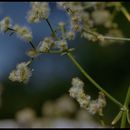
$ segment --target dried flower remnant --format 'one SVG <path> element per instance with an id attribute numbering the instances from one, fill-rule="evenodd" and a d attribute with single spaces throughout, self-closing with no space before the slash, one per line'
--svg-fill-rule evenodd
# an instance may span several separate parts
<path id="1" fill-rule="evenodd" d="M 59 41 L 55 41 L 55 48 L 60 49 L 61 52 L 64 52 L 68 50 L 68 45 L 66 40 L 57 40 Z"/>
<path id="2" fill-rule="evenodd" d="M 91 100 L 91 96 L 90 95 L 86 95 L 84 92 L 83 87 L 84 87 L 84 83 L 78 78 L 73 78 L 72 81 L 72 86 L 69 91 L 71 97 L 75 98 L 80 105 L 80 107 L 86 109 L 89 113 L 93 114 L 93 115 L 98 113 L 101 117 L 103 114 L 102 109 L 106 106 L 106 102 L 104 93 L 100 92 L 99 93 L 98 99 L 94 100 Z"/>
<path id="3" fill-rule="evenodd" d="M 57 2 L 57 6 L 61 8 L 59 9 L 65 9 L 63 10 L 67 11 L 68 14 L 70 18 L 71 29 L 75 32 L 79 32 L 81 29 L 81 19 L 80 15 L 83 13 L 83 9 L 81 3 L 79 2 Z"/>
<path id="4" fill-rule="evenodd" d="M 20 82 L 27 83 L 29 79 L 32 75 L 32 70 L 27 66 L 30 64 L 30 60 L 29 62 L 23 62 L 19 64 L 16 66 L 16 70 L 14 70 L 10 73 L 9 78 L 11 80 L 15 82 L 16 80 L 16 82 Z"/>
<path id="5" fill-rule="evenodd" d="M 75 38 L 75 33 L 72 31 L 70 31 L 66 33 L 66 38 L 69 40 L 74 40 Z"/>
<path id="6" fill-rule="evenodd" d="M 36 58 L 38 55 L 39 54 L 37 50 L 35 49 L 30 49 L 27 53 L 28 56 L 32 58 Z"/>
<path id="7" fill-rule="evenodd" d="M 32 41 L 32 33 L 27 27 L 23 27 L 17 24 L 15 25 L 14 25 L 13 29 L 15 30 L 19 37 L 20 37 L 25 40 L 30 41 Z"/>
<path id="8" fill-rule="evenodd" d="M 45 38 L 44 39 L 44 40 L 40 42 L 37 48 L 37 51 L 42 53 L 43 52 L 49 52 L 52 47 L 53 47 L 55 43 L 52 37 L 47 37 Z"/>
<path id="9" fill-rule="evenodd" d="M 106 105 L 105 95 L 101 92 L 99 92 L 99 96 L 98 99 L 94 100 L 91 101 L 88 108 L 87 109 L 90 113 L 94 115 L 95 114 L 97 113 L 101 116 L 103 116 L 103 114 L 102 110 Z"/>
<path id="10" fill-rule="evenodd" d="M 78 93 L 83 93 L 83 91 L 84 83 L 77 77 L 75 78 L 73 78 L 72 81 L 72 86 L 69 91 L 71 97 L 75 98 L 80 94 Z"/>
<path id="11" fill-rule="evenodd" d="M 5 32 L 9 30 L 8 29 L 11 25 L 11 21 L 10 17 L 5 17 L 4 19 L 0 21 L 0 30 L 1 32 Z"/>
<path id="12" fill-rule="evenodd" d="M 36 23 L 40 22 L 40 21 L 48 18 L 49 16 L 50 11 L 49 4 L 48 2 L 31 2 L 31 10 L 29 10 L 27 19 L 29 23 Z"/>
<path id="13" fill-rule="evenodd" d="M 80 79 L 76 77 L 77 78 L 73 78 L 72 81 L 72 86 L 69 91 L 71 97 L 75 98 L 77 100 L 81 107 L 85 108 L 85 110 L 88 106 L 91 98 L 90 96 L 85 94 L 83 89 L 84 85 L 84 84 Z"/>

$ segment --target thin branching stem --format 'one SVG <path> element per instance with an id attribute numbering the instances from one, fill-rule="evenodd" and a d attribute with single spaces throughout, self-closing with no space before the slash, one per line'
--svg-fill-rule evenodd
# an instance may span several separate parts
<path id="1" fill-rule="evenodd" d="M 130 38 L 125 38 L 117 37 L 105 36 L 101 34 L 98 34 L 89 30 L 85 29 L 84 30 L 84 31 L 92 35 L 98 39 L 98 36 L 101 35 L 102 36 L 104 40 L 112 40 L 125 41 L 130 41 Z"/>
<path id="2" fill-rule="evenodd" d="M 69 52 L 68 51 L 67 56 L 68 56 L 71 61 L 72 59 L 72 61 L 77 67 L 86 78 L 98 89 L 104 93 L 108 98 L 120 107 L 123 107 L 123 105 L 117 100 L 113 97 L 107 92 L 98 84 L 95 82 L 96 81 L 92 79 L 88 74 L 80 65 L 75 59 L 71 53 Z M 53 30 L 53 29 L 54 28 L 50 29 Z M 52 27 L 52 26 L 51 25 L 51 27 Z M 53 31 L 52 30 L 52 32 L 53 32 Z"/>
<path id="3" fill-rule="evenodd" d="M 114 101 L 112 102 L 116 104 L 120 107 L 123 107 L 123 105 L 117 100 L 113 97 L 106 91 L 102 88 L 104 87 L 102 87 L 93 79 L 89 76 L 89 75 L 80 65 L 75 59 L 71 53 L 67 53 L 67 55 L 69 58 L 76 66 L 85 77 L 98 89 L 104 93 L 111 101 Z"/>
<path id="4" fill-rule="evenodd" d="M 55 34 L 55 32 L 52 27 L 50 23 L 49 19 L 46 19 L 46 21 L 48 24 L 53 34 L 54 32 Z"/>
<path id="5" fill-rule="evenodd" d="M 122 12 L 129 22 L 130 22 L 130 15 L 126 8 L 123 6 L 121 8 L 121 12 Z"/>
<path id="6" fill-rule="evenodd" d="M 126 127 L 127 113 L 128 106 L 130 102 L 130 86 L 129 86 L 126 97 L 124 104 L 124 108 L 126 108 L 123 112 L 121 123 L 121 128 L 125 128 Z"/>
<path id="7" fill-rule="evenodd" d="M 109 40 L 115 40 L 126 41 L 130 41 L 130 38 L 126 38 L 116 37 L 104 36 L 103 37 L 104 39 Z"/>
<path id="8" fill-rule="evenodd" d="M 29 41 L 29 44 L 33 47 L 31 48 L 36 49 L 33 43 L 31 42 L 33 41 Z"/>

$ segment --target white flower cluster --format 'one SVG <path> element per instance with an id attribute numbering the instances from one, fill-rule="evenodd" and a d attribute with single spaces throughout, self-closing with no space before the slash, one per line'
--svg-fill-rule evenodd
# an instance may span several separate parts
<path id="1" fill-rule="evenodd" d="M 84 92 L 83 88 L 84 86 L 84 84 L 79 78 L 75 77 L 77 78 L 73 78 L 72 81 L 72 86 L 69 91 L 71 97 L 75 98 L 80 105 L 80 107 L 84 108 L 85 109 L 92 114 L 96 114 L 97 113 L 101 116 L 103 115 L 102 110 L 106 105 L 105 95 L 101 92 L 99 92 L 99 94 L 98 99 L 94 100 L 91 100 L 91 96 L 90 95 L 86 95 Z"/>
<path id="2" fill-rule="evenodd" d="M 68 45 L 66 40 L 59 40 L 55 42 L 55 44 L 56 48 L 60 49 L 61 52 L 63 52 L 67 50 L 68 49 Z"/>
<path id="3" fill-rule="evenodd" d="M 79 2 L 57 2 L 57 4 L 60 8 L 65 9 L 68 13 L 70 17 L 70 22 L 71 30 L 72 31 L 68 32 L 67 37 L 70 37 L 67 39 L 71 39 L 70 40 L 74 38 L 76 33 L 77 32 L 81 32 L 81 37 L 83 37 L 89 40 L 95 41 L 99 40 L 101 40 L 97 38 L 97 35 L 93 35 L 90 33 L 86 32 L 86 29 L 88 32 L 88 30 L 92 31 L 92 29 L 91 29 L 93 26 L 93 21 L 90 15 L 90 14 L 85 11 L 84 10 L 83 5 Z M 93 31 L 94 33 L 96 32 L 94 31 Z"/>
<path id="4" fill-rule="evenodd" d="M 102 44 L 100 45 L 108 45 L 110 41 L 110 43 L 113 43 L 115 41 L 113 40 L 105 40 L 103 36 L 99 33 L 98 32 L 98 28 L 99 30 L 101 25 L 105 30 L 106 28 L 106 35 L 111 33 L 112 35 L 113 31 L 112 30 L 119 30 L 121 33 L 121 29 L 120 31 L 118 27 L 118 25 L 114 20 L 116 13 L 116 11 L 119 11 L 121 7 L 121 3 L 119 2 L 107 2 L 109 3 L 103 2 L 65 2 L 57 2 L 57 6 L 61 9 L 65 10 L 68 14 L 70 19 L 70 24 L 71 30 L 69 31 L 73 33 L 68 33 L 69 38 L 70 40 L 74 38 L 72 37 L 75 36 L 76 32 L 80 32 L 81 36 L 93 42 L 98 42 Z M 116 9 L 112 11 L 107 8 L 110 8 L 114 6 L 115 8 Z"/>
<path id="5" fill-rule="evenodd" d="M 2 32 L 6 32 L 11 25 L 11 22 L 10 17 L 5 17 L 4 19 L 0 21 L 0 31 Z"/>
<path id="6" fill-rule="evenodd" d="M 85 110 L 88 106 L 90 102 L 91 97 L 89 95 L 85 95 L 84 90 L 83 91 L 84 84 L 80 79 L 76 77 L 77 78 L 73 78 L 72 81 L 72 86 L 69 91 L 71 97 L 75 98 L 77 100 L 81 107 L 85 108 Z"/>
<path id="7" fill-rule="evenodd" d="M 54 43 L 54 41 L 52 37 L 45 37 L 43 41 L 40 42 L 37 48 L 38 52 L 49 52 L 49 50 L 53 47 Z"/>
<path id="8" fill-rule="evenodd" d="M 21 63 L 16 66 L 16 70 L 14 70 L 10 73 L 9 78 L 10 80 L 20 82 L 27 83 L 32 74 L 32 72 L 28 66 L 30 63 L 31 62 L 23 62 Z"/>
<path id="9" fill-rule="evenodd" d="M 72 31 L 68 31 L 66 34 L 66 38 L 69 40 L 74 40 L 75 38 L 75 33 Z"/>
<path id="10" fill-rule="evenodd" d="M 28 18 L 27 16 L 28 22 L 33 23 L 35 23 L 40 22 L 40 21 L 48 18 L 50 12 L 49 3 L 47 2 L 31 2 L 31 9 L 28 13 Z"/>
<path id="11" fill-rule="evenodd" d="M 75 32 L 71 30 L 66 29 L 66 23 L 62 22 L 59 22 L 58 25 L 58 29 L 59 33 L 57 34 L 61 34 L 61 39 L 66 40 L 74 40 L 75 36 Z"/>
<path id="12" fill-rule="evenodd" d="M 32 41 L 32 33 L 27 27 L 23 26 L 23 27 L 17 24 L 15 25 L 14 25 L 13 29 L 15 30 L 18 35 L 19 36 L 25 40 L 30 41 Z"/>
<path id="13" fill-rule="evenodd" d="M 99 96 L 98 99 L 94 100 L 91 101 L 88 108 L 87 109 L 90 113 L 94 115 L 94 114 L 98 113 L 101 117 L 103 115 L 102 108 L 106 106 L 106 104 L 105 95 L 101 92 L 99 92 Z"/>
<path id="14" fill-rule="evenodd" d="M 83 9 L 80 2 L 57 2 L 57 5 L 61 8 L 65 9 L 68 13 L 70 17 L 70 22 L 72 31 L 77 32 L 79 32 L 81 29 L 81 16 Z"/>

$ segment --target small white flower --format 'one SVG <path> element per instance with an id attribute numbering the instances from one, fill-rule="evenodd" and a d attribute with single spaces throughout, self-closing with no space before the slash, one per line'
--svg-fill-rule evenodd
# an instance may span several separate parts
<path id="1" fill-rule="evenodd" d="M 29 79 L 32 75 L 32 71 L 31 71 L 29 67 L 28 69 L 28 64 L 31 62 L 23 62 L 21 63 L 16 66 L 16 70 L 14 70 L 10 73 L 9 78 L 10 80 L 20 82 L 27 83 Z"/>
<path id="2" fill-rule="evenodd" d="M 61 9 L 67 9 L 69 5 L 69 3 L 67 2 L 57 2 L 57 7 L 59 7 Z"/>
<path id="3" fill-rule="evenodd" d="M 98 113 L 101 117 L 103 115 L 103 111 L 102 113 L 104 107 L 106 106 L 106 102 L 104 93 L 100 92 L 99 93 L 98 99 L 90 101 L 90 103 L 87 109 L 90 113 L 94 115 L 94 114 Z"/>
<path id="4" fill-rule="evenodd" d="M 90 103 L 88 109 L 87 107 L 88 112 L 92 114 L 93 115 L 99 112 L 100 106 L 97 100 L 92 100 Z"/>
<path id="5" fill-rule="evenodd" d="M 38 54 L 37 50 L 33 49 L 30 49 L 27 53 L 28 56 L 34 58 L 35 58 L 39 55 Z"/>
<path id="6" fill-rule="evenodd" d="M 103 111 L 102 113 L 104 107 L 106 106 L 106 102 L 104 93 L 100 92 L 99 93 L 98 99 L 95 100 L 91 100 L 91 96 L 90 95 L 86 95 L 83 89 L 84 85 L 84 84 L 80 79 L 76 77 L 77 78 L 73 78 L 72 81 L 72 86 L 69 90 L 69 93 L 71 97 L 75 98 L 80 105 L 80 107 L 86 109 L 89 113 L 93 114 L 93 115 L 97 113 L 101 116 L 103 115 Z"/>
<path id="7" fill-rule="evenodd" d="M 64 22 L 60 22 L 58 23 L 61 28 L 62 28 L 66 25 L 65 24 Z"/>
<path id="8" fill-rule="evenodd" d="M 77 77 L 75 78 L 73 78 L 72 81 L 72 86 L 77 87 L 79 87 L 83 89 L 84 84 L 83 81 L 82 81 Z"/>
<path id="9" fill-rule="evenodd" d="M 86 93 L 81 93 L 77 98 L 78 103 L 79 102 L 81 108 L 83 108 L 87 109 L 88 106 L 91 100 L 91 96 L 89 95 L 84 94 Z"/>
<path id="10" fill-rule="evenodd" d="M 1 21 L 0 22 L 0 31 L 3 32 L 7 31 L 10 26 L 11 26 L 11 22 L 10 17 L 6 17 Z"/>
<path id="11" fill-rule="evenodd" d="M 13 27 L 16 32 L 19 36 L 25 40 L 30 41 L 32 41 L 32 32 L 26 27 L 21 27 L 21 26 L 16 24 L 14 27 Z"/>
<path id="12" fill-rule="evenodd" d="M 98 102 L 99 103 L 101 107 L 105 107 L 106 105 L 106 101 L 104 93 L 100 92 L 99 91 Z"/>
<path id="13" fill-rule="evenodd" d="M 75 78 L 73 78 L 72 81 L 72 86 L 69 91 L 71 97 L 75 98 L 79 97 L 79 95 L 83 93 L 83 91 L 84 83 L 77 77 Z"/>
<path id="14" fill-rule="evenodd" d="M 31 9 L 28 13 L 28 18 L 27 16 L 28 22 L 32 23 L 36 23 L 41 21 L 41 20 L 49 18 L 48 17 L 50 12 L 49 3 L 47 2 L 31 2 Z"/>
<path id="15" fill-rule="evenodd" d="M 41 52 L 49 52 L 49 51 L 54 44 L 54 41 L 52 37 L 48 37 L 44 38 L 44 40 L 40 42 L 37 48 L 38 51 Z"/>
<path id="16" fill-rule="evenodd" d="M 66 51 L 68 49 L 68 45 L 66 40 L 58 40 L 60 41 L 56 41 L 55 44 L 56 48 L 60 49 L 60 51 Z"/>
<path id="17" fill-rule="evenodd" d="M 75 33 L 72 31 L 70 31 L 66 33 L 66 36 L 68 40 L 74 40 L 75 36 Z"/>

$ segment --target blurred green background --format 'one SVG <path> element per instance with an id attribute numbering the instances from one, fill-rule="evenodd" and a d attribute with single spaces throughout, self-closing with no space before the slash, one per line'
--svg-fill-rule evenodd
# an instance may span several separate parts
<path id="1" fill-rule="evenodd" d="M 5 34 L 0 36 L 0 71 L 1 75 L 0 81 L 3 86 L 2 99 L 2 105 L 0 109 L 0 119 L 14 118 L 15 112 L 23 108 L 28 106 L 36 110 L 38 116 L 41 117 L 41 107 L 43 103 L 48 100 L 54 100 L 58 98 L 64 94 L 69 94 L 68 91 L 71 86 L 71 79 L 77 76 L 81 78 L 85 82 L 86 86 L 86 91 L 91 95 L 96 98 L 98 94 L 98 90 L 87 80 L 85 78 L 66 56 L 46 54 L 42 56 L 33 63 L 31 67 L 35 70 L 30 81 L 27 85 L 12 82 L 8 80 L 8 76 L 11 70 L 15 68 L 16 64 L 23 61 L 27 61 L 29 59 L 24 52 L 30 48 L 24 42 L 14 36 L 10 37 Z M 127 90 L 130 83 L 130 42 L 124 42 L 124 44 L 120 44 L 116 42 L 108 46 L 100 46 L 100 44 L 91 42 L 85 39 L 81 39 L 78 35 L 75 40 L 69 43 L 71 47 L 77 48 L 75 49 L 77 50 L 73 52 L 74 56 L 81 65 L 90 75 L 98 83 L 107 91 L 117 99 L 123 103 L 124 101 Z M 50 33 L 46 23 L 41 23 L 37 25 L 29 25 L 26 20 L 25 16 L 27 11 L 29 8 L 29 2 L 0 2 L 1 14 L 0 19 L 6 16 L 10 16 L 12 18 L 14 23 L 19 23 L 22 25 L 26 25 L 32 29 L 35 43 L 36 44 L 44 37 L 49 35 Z M 124 16 L 121 12 L 116 16 L 116 20 L 125 37 L 130 37 L 130 23 Z M 107 105 L 104 111 L 104 118 L 106 122 L 111 121 L 117 113 L 117 111 L 120 109 L 107 98 Z M 51 3 L 51 7 L 52 13 L 49 18 L 55 28 L 58 21 L 62 21 L 66 20 L 66 16 L 63 11 L 57 10 L 54 3 Z M 124 3 L 124 5 L 130 13 L 130 3 L 128 2 Z M 52 20 L 56 18 L 56 21 Z M 43 29 L 40 27 L 43 26 Z"/>

